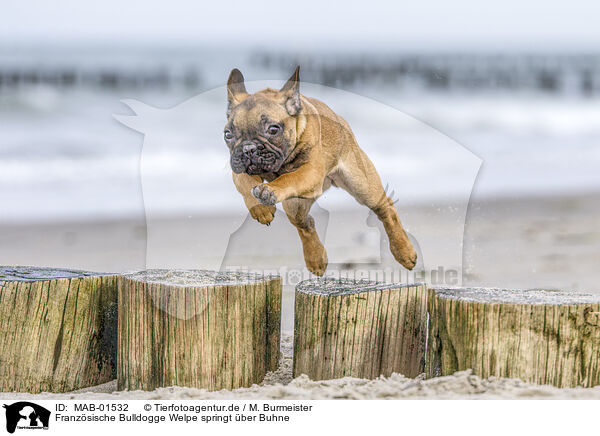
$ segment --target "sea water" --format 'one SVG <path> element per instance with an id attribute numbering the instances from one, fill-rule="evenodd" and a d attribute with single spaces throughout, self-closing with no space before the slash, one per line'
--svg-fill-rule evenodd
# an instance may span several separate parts
<path id="1" fill-rule="evenodd" d="M 68 48 L 59 49 L 0 49 L 0 215 L 1 222 L 143 217 L 146 197 L 156 215 L 204 214 L 239 210 L 241 201 L 230 180 L 228 151 L 222 139 L 226 102 L 224 86 L 230 68 L 240 67 L 249 81 L 264 81 L 271 86 L 281 86 L 298 61 L 302 66 L 302 86 L 303 93 L 320 98 L 350 122 L 360 145 L 375 163 L 384 184 L 403 203 L 441 201 L 472 194 L 479 199 L 498 196 L 570 194 L 600 189 L 600 62 L 594 57 L 583 58 L 546 55 L 538 57 L 449 56 L 376 56 L 372 59 L 289 57 L 239 51 L 166 48 L 162 51 L 125 48 L 116 51 L 98 47 L 82 49 Z M 144 127 L 150 132 L 136 132 L 114 119 L 114 114 L 133 115 L 122 99 L 135 99 L 162 111 L 161 126 Z M 344 208 L 356 205 L 348 195 L 332 192 L 330 202 Z M 257 90 L 260 83 L 247 83 L 250 92 Z"/>

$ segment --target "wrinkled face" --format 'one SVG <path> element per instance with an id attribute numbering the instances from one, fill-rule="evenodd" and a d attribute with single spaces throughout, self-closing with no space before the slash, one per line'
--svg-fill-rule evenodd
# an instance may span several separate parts
<path id="1" fill-rule="evenodd" d="M 257 93 L 247 98 L 231 110 L 224 131 L 224 139 L 230 151 L 230 163 L 232 170 L 236 173 L 246 173 L 252 175 L 277 172 L 283 164 L 296 142 L 296 134 L 295 119 L 289 115 L 283 105 L 264 95 Z"/>

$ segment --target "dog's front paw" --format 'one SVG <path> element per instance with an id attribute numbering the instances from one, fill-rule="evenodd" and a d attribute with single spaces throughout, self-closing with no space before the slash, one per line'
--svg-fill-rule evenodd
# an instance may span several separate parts
<path id="1" fill-rule="evenodd" d="M 249 210 L 252 217 L 260 223 L 266 225 L 270 225 L 270 224 L 274 218 L 274 216 L 276 209 L 274 206 L 268 206 L 261 204 L 259 204 L 254 206 Z"/>
<path id="2" fill-rule="evenodd" d="M 277 198 L 274 192 L 268 184 L 262 184 L 254 187 L 251 191 L 253 195 L 258 201 L 264 205 L 271 206 L 275 205 L 277 202 Z"/>

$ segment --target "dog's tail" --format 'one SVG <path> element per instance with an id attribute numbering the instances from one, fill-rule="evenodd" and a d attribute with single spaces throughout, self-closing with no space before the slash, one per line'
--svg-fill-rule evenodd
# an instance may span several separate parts
<path id="1" fill-rule="evenodd" d="M 384 195 L 385 197 L 389 197 L 394 205 L 398 203 L 399 202 L 399 198 L 396 197 L 394 200 L 395 195 L 395 191 L 392 189 L 390 189 L 389 183 L 386 183 L 384 190 Z"/>

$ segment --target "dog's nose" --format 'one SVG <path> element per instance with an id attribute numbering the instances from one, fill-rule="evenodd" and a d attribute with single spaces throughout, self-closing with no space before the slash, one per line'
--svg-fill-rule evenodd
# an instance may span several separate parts
<path id="1" fill-rule="evenodd" d="M 248 153 L 253 151 L 256 149 L 256 145 L 252 143 L 249 143 L 242 146 L 242 149 L 244 153 Z"/>

